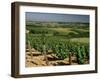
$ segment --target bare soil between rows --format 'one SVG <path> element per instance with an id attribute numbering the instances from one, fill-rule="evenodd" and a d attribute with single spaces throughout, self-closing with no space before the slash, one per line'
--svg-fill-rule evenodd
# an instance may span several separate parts
<path id="1" fill-rule="evenodd" d="M 69 64 L 69 58 L 65 58 L 64 60 L 62 60 L 56 57 L 55 54 L 51 52 L 51 53 L 47 53 L 48 65 L 46 64 L 46 60 L 44 59 L 44 55 L 41 52 L 39 52 L 36 50 L 35 49 L 32 49 L 32 53 L 30 54 L 29 50 L 28 49 L 26 49 L 26 57 L 25 57 L 25 67 L 38 67 L 38 66 L 62 66 L 63 65 L 64 66 L 64 65 L 78 65 L 77 60 L 75 55 L 72 56 L 71 59 L 72 62 L 71 62 L 71 64 Z M 85 64 L 88 64 L 89 62 L 88 61 L 85 62 Z M 31 54 L 33 54 L 31 55 Z"/>

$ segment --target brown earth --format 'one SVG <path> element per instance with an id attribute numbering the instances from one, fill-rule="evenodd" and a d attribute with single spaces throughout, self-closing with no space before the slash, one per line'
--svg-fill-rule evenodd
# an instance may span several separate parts
<path id="1" fill-rule="evenodd" d="M 40 52 L 39 52 L 34 49 L 32 49 L 32 56 L 30 53 L 28 48 L 26 51 L 26 57 L 25 66 L 28 67 L 33 67 L 37 66 L 35 67 L 40 66 L 57 66 L 66 65 L 70 65 L 69 62 L 69 58 L 67 58 L 63 60 L 57 58 L 53 53 L 49 53 L 47 54 L 48 64 L 46 64 L 46 60 L 44 60 L 44 55 Z M 72 56 L 71 58 L 72 60 L 71 65 L 77 65 L 77 61 L 75 56 Z M 88 63 L 87 61 L 86 63 Z"/>

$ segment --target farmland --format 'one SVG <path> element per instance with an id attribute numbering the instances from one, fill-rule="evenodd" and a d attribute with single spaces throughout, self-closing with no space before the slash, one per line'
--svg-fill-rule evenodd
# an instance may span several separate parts
<path id="1" fill-rule="evenodd" d="M 35 21 L 33 22 L 29 21 L 31 22 L 26 22 L 26 67 L 41 66 L 49 66 L 66 65 L 76 65 L 89 64 L 89 23 L 85 23 L 67 22 L 35 22 Z"/>

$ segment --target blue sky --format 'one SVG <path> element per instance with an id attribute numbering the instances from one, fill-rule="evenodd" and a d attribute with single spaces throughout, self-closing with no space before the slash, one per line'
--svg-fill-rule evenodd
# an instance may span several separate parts
<path id="1" fill-rule="evenodd" d="M 89 21 L 89 15 L 83 15 L 69 14 L 63 14 L 49 13 L 44 13 L 30 12 L 26 12 L 25 17 L 26 15 L 26 21 L 37 21 L 50 22 L 83 22 L 88 23 Z"/>

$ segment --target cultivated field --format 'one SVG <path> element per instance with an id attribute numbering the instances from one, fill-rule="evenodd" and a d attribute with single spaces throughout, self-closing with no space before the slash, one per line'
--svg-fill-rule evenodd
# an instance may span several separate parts
<path id="1" fill-rule="evenodd" d="M 50 66 L 71 65 L 88 64 L 89 64 L 89 23 L 82 23 L 60 22 L 26 22 L 26 67 L 41 66 Z"/>

